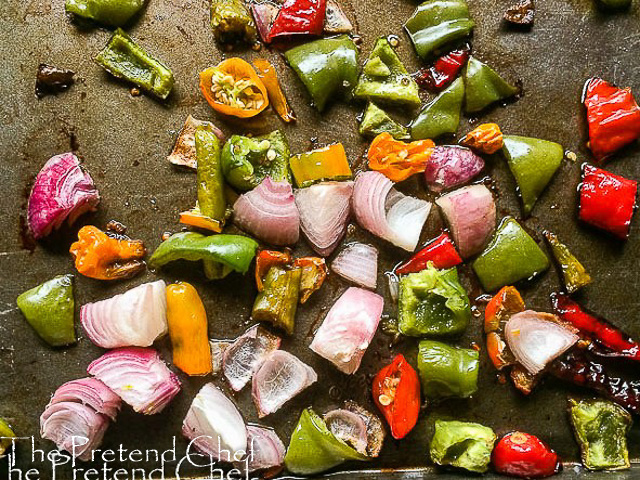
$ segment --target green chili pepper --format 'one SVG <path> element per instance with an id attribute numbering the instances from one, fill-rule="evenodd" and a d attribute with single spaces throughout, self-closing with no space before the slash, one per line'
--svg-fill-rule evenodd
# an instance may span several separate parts
<path id="1" fill-rule="evenodd" d="M 474 113 L 482 110 L 493 103 L 513 96 L 519 93 L 519 89 L 506 81 L 497 73 L 487 65 L 481 62 L 472 56 L 469 59 L 464 72 L 465 92 L 465 111 L 468 113 Z"/>
<path id="2" fill-rule="evenodd" d="M 258 295 L 254 303 L 252 311 L 252 316 L 253 320 L 270 322 L 276 327 L 284 330 L 287 334 L 292 335 L 294 331 L 295 321 L 295 317 L 298 303 L 302 270 L 298 268 L 285 269 L 277 266 L 274 266 L 269 269 L 264 281 L 264 288 Z"/>
<path id="3" fill-rule="evenodd" d="M 556 235 L 547 231 L 545 237 L 550 246 L 554 257 L 561 271 L 566 291 L 570 294 L 591 283 L 592 279 L 582 264 L 571 252 L 566 245 L 560 242 Z"/>
<path id="4" fill-rule="evenodd" d="M 458 128 L 464 96 L 465 88 L 462 79 L 458 78 L 434 99 L 423 107 L 416 118 L 413 120 L 409 126 L 412 138 L 416 140 L 425 139 L 432 139 L 444 134 L 451 133 L 455 134 Z"/>
<path id="5" fill-rule="evenodd" d="M 12 428 L 4 419 L 0 417 L 0 458 L 4 457 L 7 450 L 12 446 L 13 440 L 16 436 Z"/>
<path id="6" fill-rule="evenodd" d="M 474 27 L 474 23 L 470 16 L 468 6 L 465 0 L 428 0 L 418 6 L 411 18 L 405 23 L 404 27 L 411 39 L 418 55 L 424 59 L 433 55 L 435 51 L 452 42 L 463 39 L 469 35 Z"/>
<path id="7" fill-rule="evenodd" d="M 539 139 L 526 137 L 505 135 L 503 139 L 504 145 L 502 150 L 508 162 L 509 167 L 516 180 L 523 205 L 524 214 L 529 215 L 535 203 L 560 166 L 564 156 L 563 147 L 556 143 Z"/>
<path id="8" fill-rule="evenodd" d="M 245 4 L 244 0 L 212 0 L 211 5 L 211 27 L 217 40 L 222 43 L 240 40 L 250 43 L 254 43 L 257 39 L 257 30 L 253 19 Z"/>
<path id="9" fill-rule="evenodd" d="M 379 38 L 364 67 L 360 76 L 354 92 L 355 97 L 361 99 L 367 99 L 381 103 L 407 105 L 411 107 L 416 107 L 420 105 L 419 89 L 417 84 L 409 74 L 389 42 L 386 38 Z"/>
<path id="10" fill-rule="evenodd" d="M 310 408 L 306 408 L 302 413 L 298 423 L 292 434 L 290 442 L 284 461 L 287 470 L 297 475 L 312 475 L 325 471 L 346 461 L 351 460 L 367 461 L 369 457 L 358 452 L 342 440 L 335 436 L 328 428 L 323 419 Z"/>
<path id="11" fill-rule="evenodd" d="M 194 232 L 181 232 L 173 235 L 159 245 L 148 262 L 151 268 L 159 268 L 169 263 L 177 260 L 196 261 L 205 261 L 205 273 L 208 279 L 221 279 L 232 271 L 246 273 L 254 257 L 258 246 L 257 242 L 250 238 L 238 235 L 219 234 L 207 236 Z"/>
<path id="12" fill-rule="evenodd" d="M 608 401 L 600 400 L 583 400 L 579 401 L 570 399 L 570 417 L 576 437 L 581 449 L 582 461 L 585 467 L 591 470 L 617 470 L 630 468 L 626 436 L 631 427 L 632 421 L 631 415 L 619 405 Z"/>
<path id="13" fill-rule="evenodd" d="M 252 138 L 238 135 L 233 135 L 227 142 L 222 151 L 222 170 L 228 183 L 241 190 L 249 190 L 255 188 L 269 175 L 276 182 L 285 181 L 291 183 L 291 177 L 288 166 L 290 152 L 286 136 L 279 129 L 266 135 Z"/>
<path id="14" fill-rule="evenodd" d="M 473 268 L 483 287 L 487 291 L 492 291 L 504 286 L 512 284 L 520 280 L 530 278 L 548 269 L 550 261 L 531 236 L 526 233 L 525 231 L 513 217 L 505 217 L 501 222 L 491 242 L 472 264 Z"/>
<path id="15" fill-rule="evenodd" d="M 439 465 L 448 465 L 478 473 L 487 472 L 494 444 L 497 438 L 492 429 L 476 423 L 438 420 L 435 423 L 435 433 L 430 444 L 430 455 L 433 462 Z"/>
<path id="16" fill-rule="evenodd" d="M 423 388 L 426 396 L 430 398 L 457 397 L 467 398 L 476 392 L 479 366 L 479 352 L 473 349 L 466 349 L 448 345 L 437 341 L 424 340 L 419 343 L 418 360 L 418 367 Z"/>
<path id="17" fill-rule="evenodd" d="M 358 68 L 357 47 L 351 38 L 345 35 L 313 41 L 288 50 L 285 54 L 286 59 L 304 84 L 312 98 L 315 107 L 320 111 L 324 110 L 328 100 L 340 95 L 349 100 L 358 78 Z"/>
<path id="18" fill-rule="evenodd" d="M 221 225 L 224 224 L 227 205 L 224 190 L 224 181 L 222 172 L 220 144 L 218 138 L 210 129 L 200 127 L 196 129 L 195 138 L 197 165 L 197 188 L 198 208 L 201 214 L 219 222 Z"/>
<path id="19" fill-rule="evenodd" d="M 114 33 L 106 47 L 96 56 L 95 61 L 107 71 L 116 77 L 127 80 L 162 99 L 166 99 L 173 88 L 174 80 L 173 74 L 170 69 L 151 56 L 128 35 L 123 30 L 118 28 Z"/>
<path id="20" fill-rule="evenodd" d="M 359 134 L 368 137 L 374 137 L 381 133 L 386 132 L 393 136 L 396 140 L 405 140 L 410 138 L 407 128 L 391 118 L 385 111 L 372 102 L 369 102 L 363 114 L 361 122 L 359 126 Z"/>
<path id="21" fill-rule="evenodd" d="M 64 346 L 76 343 L 74 324 L 74 310 L 73 275 L 60 275 L 19 295 L 17 299 L 17 304 L 29 323 L 41 338 L 50 345 L 55 347 Z"/>
<path id="22" fill-rule="evenodd" d="M 400 280 L 399 291 L 399 315 L 398 329 L 404 335 L 413 336 L 436 335 L 434 336 L 461 334 L 467 327 L 471 316 L 470 303 L 464 288 L 460 285 L 456 268 L 444 270 L 437 270 L 430 261 L 427 268 L 421 271 L 403 276 Z"/>
<path id="23" fill-rule="evenodd" d="M 67 13 L 86 19 L 87 19 L 111 26 L 123 26 L 135 15 L 141 10 L 146 2 L 146 0 L 66 0 L 65 8 Z"/>

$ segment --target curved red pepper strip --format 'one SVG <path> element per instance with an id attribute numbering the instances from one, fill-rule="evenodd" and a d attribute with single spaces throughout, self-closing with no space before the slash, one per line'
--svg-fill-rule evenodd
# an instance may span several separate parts
<path id="1" fill-rule="evenodd" d="M 269 39 L 276 39 L 277 37 L 299 35 L 310 35 L 321 36 L 323 32 L 326 9 L 326 0 L 286 0 L 280 10 L 274 21 L 269 34 Z"/>
<path id="2" fill-rule="evenodd" d="M 427 245 L 408 260 L 395 269 L 395 273 L 400 275 L 417 272 L 425 269 L 429 261 L 433 262 L 435 268 L 442 269 L 450 268 L 463 262 L 455 248 L 454 244 L 447 233 L 443 232 L 440 236 L 430 241 Z"/>
<path id="3" fill-rule="evenodd" d="M 456 77 L 466 63 L 470 55 L 470 50 L 466 48 L 451 51 L 451 52 L 438 58 L 431 67 L 421 69 L 415 76 L 416 81 L 420 87 L 437 92 L 448 86 Z"/>

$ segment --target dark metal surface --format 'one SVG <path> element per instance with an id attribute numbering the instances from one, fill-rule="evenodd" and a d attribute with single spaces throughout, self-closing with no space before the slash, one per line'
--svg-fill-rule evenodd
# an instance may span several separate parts
<path id="1" fill-rule="evenodd" d="M 219 121 L 197 90 L 197 72 L 223 58 L 209 29 L 206 0 L 154 0 L 128 30 L 143 46 L 174 69 L 176 88 L 166 103 L 129 95 L 127 86 L 109 77 L 91 60 L 111 35 L 104 29 L 78 29 L 64 15 L 64 0 L 0 1 L 0 141 L 3 157 L 0 175 L 4 209 L 0 219 L 0 379 L 0 416 L 7 418 L 21 436 L 35 435 L 35 447 L 50 450 L 54 445 L 40 439 L 38 418 L 53 391 L 64 381 L 84 376 L 87 364 L 102 353 L 86 337 L 70 349 L 55 350 L 43 345 L 18 312 L 14 300 L 19 293 L 57 274 L 74 272 L 67 250 L 79 226 L 88 222 L 102 227 L 112 218 L 127 224 L 131 237 L 143 239 L 151 251 L 160 243 L 163 231 L 178 231 L 177 214 L 195 202 L 195 175 L 175 169 L 165 161 L 177 132 L 188 114 L 217 122 L 227 132 L 262 132 L 284 127 L 294 153 L 306 150 L 314 136 L 320 142 L 343 141 L 352 164 L 358 163 L 367 146 L 357 134 L 356 116 L 362 105 L 336 105 L 321 116 L 309 107 L 304 89 L 276 51 L 240 52 L 246 59 L 264 55 L 275 61 L 299 120 L 295 126 L 285 126 L 270 112 L 261 121 L 233 125 Z M 640 220 L 635 218 L 629 242 L 622 244 L 576 223 L 576 192 L 581 162 L 590 159 L 585 146 L 585 123 L 579 95 L 585 79 L 595 74 L 640 92 L 640 4 L 637 0 L 628 14 L 605 15 L 598 12 L 592 0 L 537 0 L 536 26 L 528 33 L 505 29 L 500 17 L 510 1 L 468 1 L 477 24 L 473 42 L 476 55 L 510 79 L 522 79 L 525 96 L 514 104 L 488 112 L 480 119 L 499 123 L 505 132 L 555 140 L 579 156 L 575 163 L 566 160 L 525 224 L 539 235 L 545 227 L 557 233 L 585 263 L 596 281 L 579 296 L 583 302 L 639 338 L 638 308 L 640 304 Z M 369 464 L 348 465 L 344 468 L 412 468 L 403 472 L 361 472 L 360 477 L 413 479 L 430 477 L 427 442 L 435 418 L 450 417 L 481 422 L 502 433 L 518 428 L 538 435 L 553 445 L 568 463 L 579 459 L 566 414 L 566 396 L 587 393 L 548 379 L 527 399 L 517 393 L 511 385 L 500 383 L 486 356 L 482 355 L 479 392 L 472 400 L 453 400 L 427 406 L 416 429 L 401 443 L 388 439 L 380 458 Z M 276 427 L 286 444 L 302 407 L 310 404 L 321 413 L 349 398 L 373 408 L 368 396 L 371 375 L 398 350 L 415 359 L 416 341 L 406 341 L 389 352 L 389 338 L 379 332 L 356 375 L 346 377 L 308 349 L 312 329 L 347 285 L 335 276 L 298 312 L 296 334 L 282 344 L 316 369 L 321 380 L 261 423 Z M 102 195 L 100 210 L 29 251 L 22 246 L 21 227 L 29 185 L 45 161 L 53 155 L 74 149 L 82 156 Z M 165 449 L 170 447 L 174 435 L 180 452 L 186 445 L 179 434 L 181 421 L 196 391 L 211 378 L 189 379 L 182 375 L 184 390 L 162 414 L 147 418 L 125 408 L 106 434 L 104 448 Z M 234 338 L 246 329 L 255 292 L 251 276 L 233 275 L 221 282 L 206 283 L 195 273 L 169 269 L 159 274 L 166 280 L 186 279 L 195 283 L 207 307 L 211 338 Z M 419 64 L 400 27 L 416 5 L 408 0 L 341 0 L 363 39 L 362 61 L 379 35 L 398 34 L 401 39 L 399 54 L 412 69 Z M 66 94 L 37 100 L 34 94 L 35 70 L 41 62 L 75 70 L 79 80 Z M 499 212 L 520 215 L 514 182 L 499 155 L 487 159 L 497 189 Z M 132 280 L 111 285 L 76 277 L 76 304 L 108 297 L 156 277 L 148 272 Z M 523 290 L 527 304 L 533 309 L 550 310 L 548 294 L 559 287 L 557 273 L 552 270 Z M 352 237 L 375 244 L 381 251 L 379 292 L 387 293 L 383 274 L 406 254 L 356 229 Z M 640 178 L 640 150 L 636 144 L 608 165 L 609 170 L 636 179 Z M 39 468 L 42 479 L 51 477 L 50 465 L 31 461 L 29 442 L 19 444 L 18 466 Z M 248 389 L 235 396 L 247 421 L 258 421 Z M 478 317 L 458 344 L 484 343 Z M 422 236 L 426 239 L 436 235 L 440 224 L 435 207 Z M 640 458 L 640 430 L 634 428 L 629 441 L 633 460 Z M 472 299 L 481 294 L 467 268 L 462 273 Z M 401 189 L 427 196 L 419 180 L 409 180 Z M 568 467 L 563 475 L 568 479 L 582 476 L 581 470 Z M 166 338 L 158 346 L 166 360 L 171 358 Z M 606 478 L 634 478 L 636 471 L 606 476 Z M 394 306 L 387 300 L 384 312 L 394 316 Z M 459 130 L 464 133 L 472 127 L 464 119 Z M 125 469 L 141 466 L 124 461 Z M 303 241 L 298 252 L 309 251 Z M 3 478 L 7 464 L 0 464 Z"/>

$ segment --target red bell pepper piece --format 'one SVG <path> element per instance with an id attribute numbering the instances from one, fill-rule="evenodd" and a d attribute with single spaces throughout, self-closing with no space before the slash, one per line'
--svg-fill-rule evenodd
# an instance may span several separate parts
<path id="1" fill-rule="evenodd" d="M 453 82 L 469 58 L 470 52 L 469 48 L 464 48 L 455 50 L 438 58 L 431 67 L 422 69 L 416 73 L 415 78 L 420 87 L 436 92 L 441 90 Z"/>
<path id="2" fill-rule="evenodd" d="M 372 394 L 375 403 L 384 416 L 390 427 L 392 436 L 396 439 L 404 438 L 414 427 L 417 423 L 420 407 L 420 384 L 417 372 L 406 360 L 402 354 L 398 354 L 389 365 L 381 369 L 373 380 Z"/>
<path id="3" fill-rule="evenodd" d="M 320 36 L 323 32 L 326 9 L 326 0 L 285 0 L 276 17 L 269 33 L 269 38 L 274 39 L 285 36 L 306 35 Z"/>
<path id="4" fill-rule="evenodd" d="M 627 239 L 636 201 L 637 187 L 637 182 L 611 173 L 607 171 L 585 164 L 583 170 L 583 178 L 580 188 L 580 198 L 579 217 L 582 221 L 607 231 L 623 240 Z"/>
<path id="5" fill-rule="evenodd" d="M 408 260 L 395 269 L 395 273 L 399 275 L 418 272 L 426 268 L 429 261 L 433 262 L 435 268 L 442 269 L 450 268 L 463 262 L 455 248 L 454 244 L 447 233 L 443 232 L 440 236 L 431 241 L 421 250 L 414 255 Z"/>
<path id="6" fill-rule="evenodd" d="M 596 159 L 601 160 L 640 137 L 640 108 L 633 97 L 630 88 L 620 89 L 599 78 L 595 77 L 587 81 L 584 88 L 583 101 L 587 109 L 587 115 L 589 130 L 589 146 Z"/>
<path id="7" fill-rule="evenodd" d="M 562 319 L 570 323 L 578 329 L 581 333 L 612 352 L 607 355 L 611 356 L 619 356 L 640 361 L 640 345 L 630 337 L 604 319 L 585 311 L 580 305 L 571 299 L 568 295 L 561 293 L 555 293 L 551 295 L 552 304 L 554 309 Z"/>
<path id="8" fill-rule="evenodd" d="M 534 435 L 522 432 L 511 432 L 502 437 L 496 445 L 492 453 L 492 460 L 495 470 L 500 474 L 529 479 L 547 477 L 558 473 L 561 468 L 560 460 L 556 452 Z"/>

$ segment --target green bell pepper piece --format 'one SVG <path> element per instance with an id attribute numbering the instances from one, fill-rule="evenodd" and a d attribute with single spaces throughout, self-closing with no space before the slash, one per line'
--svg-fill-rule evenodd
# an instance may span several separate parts
<path id="1" fill-rule="evenodd" d="M 430 262 L 425 270 L 403 276 L 400 280 L 398 306 L 399 304 L 398 325 L 400 333 L 410 336 L 419 336 L 430 335 L 437 336 L 461 334 L 467 327 L 471 316 L 470 303 L 464 288 L 460 285 L 456 268 L 444 270 L 438 270 Z"/>
<path id="2" fill-rule="evenodd" d="M 166 99 L 172 90 L 174 82 L 173 74 L 170 69 L 150 55 L 119 27 L 114 33 L 106 47 L 94 58 L 96 62 L 115 77 L 126 80 L 153 94 L 162 99 Z"/>
<path id="3" fill-rule="evenodd" d="M 159 268 L 175 260 L 200 261 L 211 263 L 205 270 L 208 279 L 217 279 L 222 278 L 232 271 L 243 273 L 247 272 L 255 255 L 258 244 L 255 240 L 241 235 L 218 234 L 207 236 L 194 232 L 181 232 L 172 235 L 158 246 L 148 262 L 151 268 Z"/>
<path id="4" fill-rule="evenodd" d="M 238 189 L 247 191 L 256 187 L 268 176 L 273 180 L 278 182 L 285 181 L 291 183 L 291 176 L 288 165 L 290 153 L 288 142 L 286 137 L 282 131 L 277 130 L 266 135 L 251 138 L 246 136 L 234 135 L 228 140 L 222 151 L 222 171 L 228 183 Z"/>
<path id="5" fill-rule="evenodd" d="M 74 310 L 73 275 L 60 275 L 46 282 L 23 293 L 16 298 L 18 307 L 39 336 L 50 345 L 56 347 L 70 345 L 76 343 L 74 324 Z"/>
<path id="6" fill-rule="evenodd" d="M 257 39 L 257 31 L 255 23 L 251 14 L 247 8 L 244 0 L 212 0 L 211 5 L 211 19 L 210 23 L 215 37 L 219 42 L 223 43 L 241 40 L 250 43 L 255 43 Z"/>
<path id="7" fill-rule="evenodd" d="M 535 203 L 560 166 L 564 155 L 563 147 L 556 143 L 540 139 L 518 136 L 504 135 L 504 145 L 502 151 L 508 162 L 509 167 L 516 180 L 523 205 L 524 214 L 529 215 Z"/>
<path id="8" fill-rule="evenodd" d="M 476 423 L 467 422 L 436 420 L 435 425 L 435 433 L 430 445 L 430 455 L 433 462 L 439 465 L 447 465 L 478 473 L 487 472 L 494 444 L 497 438 L 492 429 Z"/>
<path id="9" fill-rule="evenodd" d="M 547 231 L 545 237 L 551 248 L 552 253 L 561 271 L 565 288 L 568 294 L 574 293 L 581 288 L 591 283 L 592 279 L 582 264 L 571 252 L 566 245 L 560 242 L 556 235 Z"/>
<path id="10" fill-rule="evenodd" d="M 425 139 L 432 139 L 444 134 L 455 134 L 458 128 L 464 97 L 465 88 L 462 79 L 458 78 L 434 99 L 423 107 L 416 118 L 410 123 L 411 137 L 416 140 Z"/>
<path id="11" fill-rule="evenodd" d="M 465 112 L 470 113 L 474 113 L 482 110 L 495 102 L 511 97 L 519 93 L 519 89 L 506 81 L 496 72 L 487 65 L 481 62 L 472 56 L 469 59 L 464 71 L 465 93 Z"/>
<path id="12" fill-rule="evenodd" d="M 363 68 L 354 92 L 356 98 L 374 101 L 381 103 L 406 105 L 417 108 L 420 104 L 419 89 L 417 84 L 409 74 L 389 42 L 386 38 L 378 38 L 374 48 Z"/>
<path id="13" fill-rule="evenodd" d="M 418 6 L 414 13 L 404 26 L 412 41 L 417 54 L 424 59 L 428 59 L 435 51 L 448 44 L 466 38 L 471 32 L 475 24 L 470 16 L 468 6 L 465 0 L 428 0 Z"/>
<path id="14" fill-rule="evenodd" d="M 479 352 L 473 349 L 466 349 L 448 345 L 437 341 L 423 340 L 419 343 L 418 360 L 418 366 L 423 390 L 428 398 L 460 397 L 465 398 L 469 397 L 477 391 L 477 384 L 479 365 Z"/>
<path id="15" fill-rule="evenodd" d="M 143 8 L 147 0 L 66 0 L 65 9 L 67 13 L 85 19 L 91 20 L 106 25 L 119 27 L 124 25 Z"/>
<path id="16" fill-rule="evenodd" d="M 13 440 L 16 436 L 12 428 L 4 419 L 0 417 L 0 459 L 4 457 L 7 450 L 12 446 Z"/>
<path id="17" fill-rule="evenodd" d="M 227 204 L 224 189 L 224 181 L 222 173 L 220 143 L 216 135 L 209 128 L 203 127 L 197 127 L 195 135 L 195 140 L 197 164 L 197 188 L 198 208 L 201 214 L 219 222 L 221 225 L 224 224 Z"/>
<path id="18" fill-rule="evenodd" d="M 576 437 L 581 449 L 582 461 L 585 467 L 591 470 L 617 470 L 630 468 L 626 436 L 631 427 L 632 421 L 631 415 L 622 407 L 612 402 L 601 400 L 583 400 L 579 401 L 570 399 L 570 417 Z"/>
<path id="19" fill-rule="evenodd" d="M 287 334 L 292 335 L 294 331 L 296 310 L 299 299 L 300 286 L 302 275 L 302 268 L 285 269 L 275 266 L 270 268 L 265 278 L 263 291 L 259 293 L 253 305 L 252 316 L 253 320 L 270 322 L 277 328 L 284 330 Z"/>
<path id="20" fill-rule="evenodd" d="M 513 217 L 505 217 L 501 222 L 494 236 L 488 246 L 473 262 L 472 266 L 483 287 L 487 291 L 492 291 L 504 286 L 512 284 L 520 280 L 531 278 L 549 268 L 549 259 L 534 240 L 519 224 Z"/>
<path id="21" fill-rule="evenodd" d="M 358 78 L 358 50 L 352 39 L 345 34 L 337 37 L 322 39 L 307 43 L 291 49 L 285 53 L 285 57 L 305 86 L 312 98 L 314 105 L 319 111 L 323 111 L 328 101 L 336 96 L 343 96 L 346 100 L 350 99 Z"/>
<path id="22" fill-rule="evenodd" d="M 386 132 L 390 134 L 394 138 L 398 140 L 406 140 L 410 138 L 408 129 L 393 119 L 382 109 L 372 102 L 369 102 L 362 116 L 361 122 L 359 126 L 359 134 L 366 137 L 374 137 L 381 133 Z"/>
<path id="23" fill-rule="evenodd" d="M 349 460 L 365 461 L 370 459 L 365 455 L 361 454 L 331 432 L 322 418 L 310 408 L 306 408 L 302 413 L 298 423 L 292 434 L 290 442 L 284 461 L 287 470 L 297 475 L 313 475 L 327 470 Z"/>

